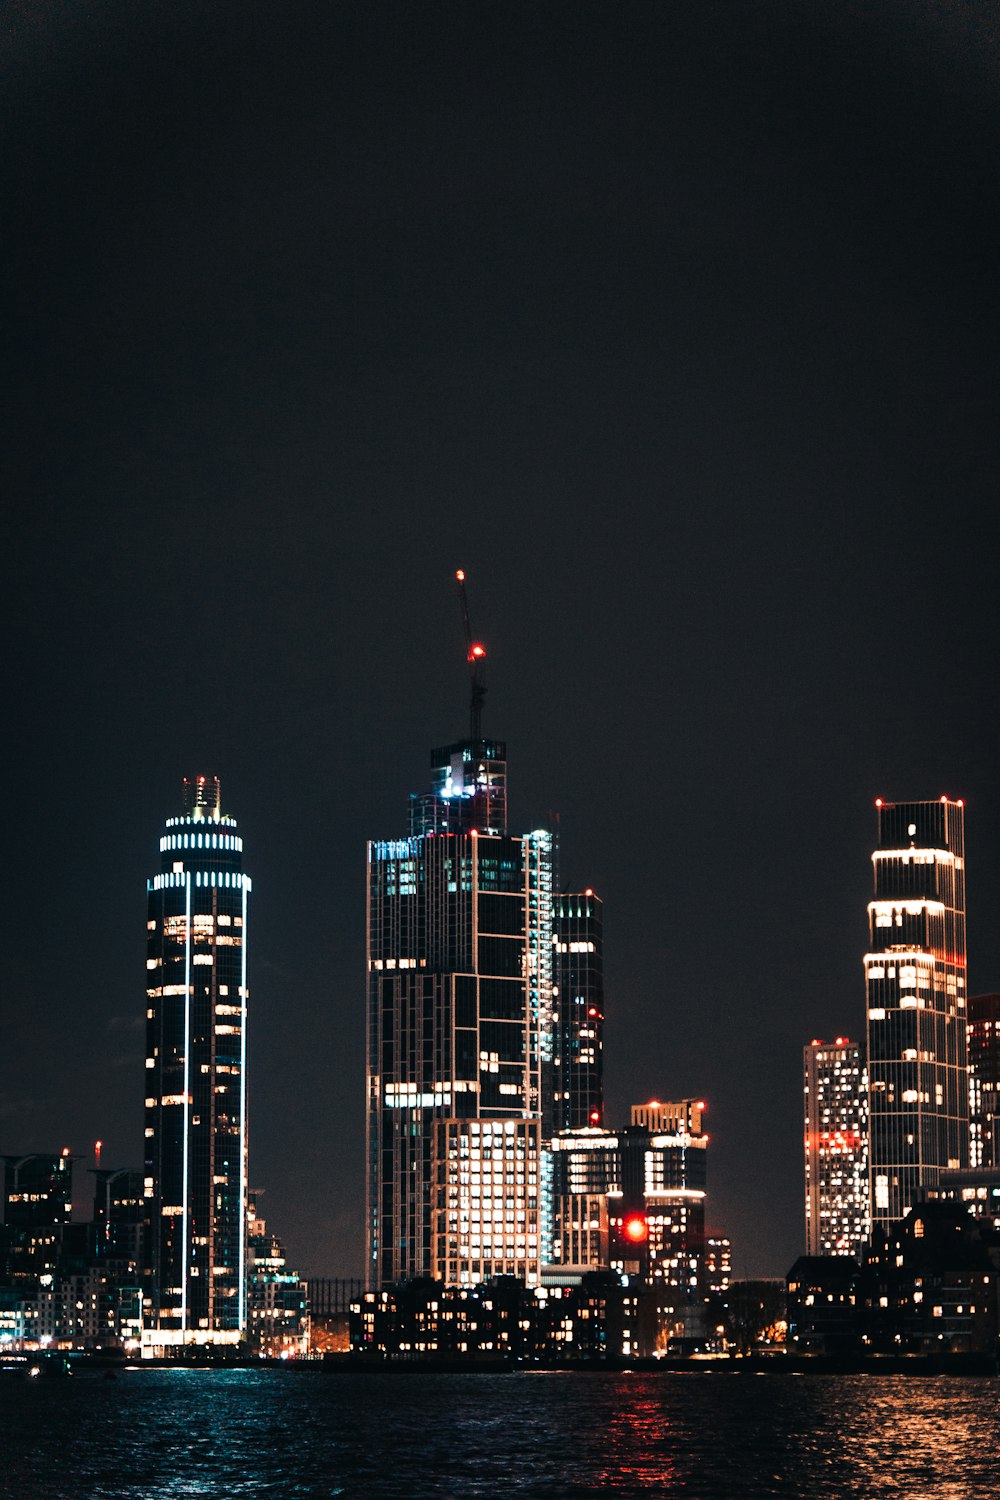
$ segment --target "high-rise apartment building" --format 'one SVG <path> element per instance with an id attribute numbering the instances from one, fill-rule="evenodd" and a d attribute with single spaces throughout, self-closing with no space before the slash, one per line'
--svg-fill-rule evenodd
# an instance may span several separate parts
<path id="1" fill-rule="evenodd" d="M 968 1044 L 970 1099 L 970 1167 L 991 1169 L 1000 1167 L 1000 994 L 990 993 L 968 998 Z"/>
<path id="2" fill-rule="evenodd" d="M 878 846 L 874 852 L 874 898 L 869 905 L 870 943 L 865 958 L 867 1002 L 867 1046 L 870 1111 L 870 1170 L 872 1223 L 886 1228 L 900 1219 L 922 1191 L 938 1182 L 940 1171 L 968 1166 L 969 1138 L 967 1051 L 964 804 L 946 799 L 896 804 L 878 801 Z"/>
<path id="3" fill-rule="evenodd" d="M 553 1018 L 551 1052 L 551 1082 L 543 1111 L 547 1138 L 557 1131 L 599 1126 L 604 1119 L 603 1064 L 604 993 L 603 984 L 602 901 L 590 888 L 580 892 L 565 892 L 555 897 L 553 916 Z"/>
<path id="4" fill-rule="evenodd" d="M 234 819 L 222 812 L 219 779 L 201 776 L 184 781 L 181 815 L 168 819 L 160 844 L 160 872 L 148 882 L 145 1140 L 144 1192 L 150 1225 L 143 1344 L 150 1351 L 186 1343 L 236 1343 L 246 1329 L 247 1182 L 246 1051 L 249 876 L 243 874 L 243 844 Z"/>
<path id="5" fill-rule="evenodd" d="M 815 1040 L 804 1047 L 805 1183 L 805 1217 L 807 1256 L 847 1255 L 859 1258 L 870 1233 L 868 1143 L 868 1105 L 867 1072 L 862 1047 L 843 1036 L 830 1043 Z"/>

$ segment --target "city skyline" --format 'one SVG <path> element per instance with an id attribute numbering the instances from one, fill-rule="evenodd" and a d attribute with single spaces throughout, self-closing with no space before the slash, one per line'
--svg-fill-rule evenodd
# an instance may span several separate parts
<path id="1" fill-rule="evenodd" d="M 9 1151 L 102 1149 L 107 1166 L 137 1165 L 143 1126 L 143 917 L 149 853 L 180 774 L 219 774 L 254 856 L 251 1176 L 295 1267 L 360 1274 L 365 842 L 405 831 L 405 795 L 425 784 L 425 749 L 466 735 L 466 666 L 450 577 L 466 567 L 490 656 L 486 731 L 505 734 L 518 829 L 559 826 L 561 881 L 603 900 L 605 1117 L 619 1123 L 638 1099 L 704 1097 L 710 1107 L 712 1213 L 732 1238 L 735 1275 L 784 1273 L 802 1239 L 801 1046 L 811 1037 L 862 1036 L 875 798 L 966 801 L 970 994 L 1000 987 L 1000 799 L 994 653 L 998 355 L 996 37 L 980 15 L 940 3 L 812 9 L 797 4 L 587 7 L 572 27 L 549 6 L 330 6 L 158 7 L 92 17 L 87 5 L 22 9 L 10 46 L 4 492 L 11 497 L 4 760 L 9 846 L 0 955 L 0 1143 Z"/>

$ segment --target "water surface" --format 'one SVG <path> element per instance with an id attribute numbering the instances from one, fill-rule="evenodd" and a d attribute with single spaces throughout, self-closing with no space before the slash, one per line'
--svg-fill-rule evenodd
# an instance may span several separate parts
<path id="1" fill-rule="evenodd" d="M 408 1497 L 562 1497 L 641 1492 L 696 1500 L 752 1500 L 772 1496 L 822 1500 L 995 1500 L 1000 1492 L 1000 1383 L 986 1378 L 689 1374 L 520 1373 L 501 1375 L 325 1375 L 311 1371 L 137 1370 L 107 1381 L 99 1373 L 79 1373 L 64 1381 L 0 1377 L 0 1494 L 4 1500 L 238 1500 L 242 1497 Z"/>

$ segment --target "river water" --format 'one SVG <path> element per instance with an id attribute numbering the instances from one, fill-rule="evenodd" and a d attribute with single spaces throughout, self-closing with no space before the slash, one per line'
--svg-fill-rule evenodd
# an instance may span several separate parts
<path id="1" fill-rule="evenodd" d="M 158 1500 L 320 1497 L 565 1497 L 638 1492 L 697 1500 L 769 1497 L 936 1500 L 995 1500 L 1000 1493 L 1000 1382 L 986 1378 L 635 1373 L 394 1374 L 324 1375 L 314 1371 L 135 1370 L 109 1380 L 98 1373 L 79 1373 L 65 1380 L 0 1377 L 0 1494 L 4 1500 Z"/>

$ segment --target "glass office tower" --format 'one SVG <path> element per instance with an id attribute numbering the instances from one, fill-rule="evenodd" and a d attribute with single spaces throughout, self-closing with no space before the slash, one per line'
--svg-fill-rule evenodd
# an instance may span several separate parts
<path id="1" fill-rule="evenodd" d="M 252 883 L 242 870 L 242 841 L 233 818 L 222 813 L 219 779 L 201 776 L 184 780 L 182 815 L 168 819 L 160 842 L 161 872 L 148 882 L 145 1140 L 144 1190 L 150 1226 L 142 1345 L 150 1352 L 182 1343 L 238 1343 L 246 1328 L 246 1221 L 247 1187 L 246 1056 L 248 902 Z"/>
<path id="2" fill-rule="evenodd" d="M 968 1009 L 968 1034 L 970 1101 L 970 1167 L 1000 1168 L 1000 994 L 988 993 L 970 997 Z"/>
<path id="3" fill-rule="evenodd" d="M 579 893 L 562 893 L 555 898 L 553 938 L 554 960 L 553 1032 L 551 1070 L 551 1103 L 546 1099 L 545 1118 L 546 1134 L 602 1125 L 604 1116 L 603 1077 L 604 988 L 603 976 L 602 902 L 591 888 Z"/>
<path id="4" fill-rule="evenodd" d="M 478 736 L 432 752 L 432 790 L 412 799 L 409 838 L 372 842 L 368 846 L 367 951 L 368 972 L 367 1279 L 372 1287 L 428 1275 L 459 1285 L 506 1273 L 535 1283 L 540 1266 L 540 1030 L 552 1004 L 552 837 L 547 831 L 511 836 L 506 828 L 506 747 Z"/>
<path id="5" fill-rule="evenodd" d="M 870 1126 L 871 1223 L 885 1227 L 900 1219 L 918 1196 L 938 1182 L 940 1172 L 968 1165 L 969 1129 L 967 1054 L 964 804 L 944 799 L 895 805 L 878 801 L 878 846 L 873 854 L 875 897 L 869 905 L 870 943 L 865 957 Z"/>

